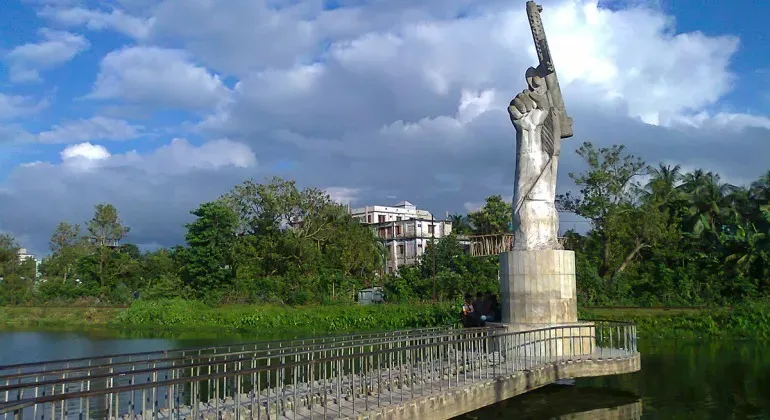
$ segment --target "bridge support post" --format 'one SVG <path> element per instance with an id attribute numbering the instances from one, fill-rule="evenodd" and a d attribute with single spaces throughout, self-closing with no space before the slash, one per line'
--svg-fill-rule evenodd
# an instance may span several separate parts
<path id="1" fill-rule="evenodd" d="M 500 268 L 502 322 L 509 331 L 535 331 L 531 334 L 532 346 L 546 346 L 536 350 L 555 356 L 590 354 L 595 347 L 595 341 L 593 324 L 589 322 L 578 322 L 577 311 L 575 260 L 574 250 L 513 250 L 499 254 Z M 560 325 L 559 337 L 538 337 L 537 329 Z"/>

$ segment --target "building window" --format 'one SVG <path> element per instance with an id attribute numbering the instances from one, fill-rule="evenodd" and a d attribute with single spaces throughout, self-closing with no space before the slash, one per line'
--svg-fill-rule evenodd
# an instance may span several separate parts
<path id="1" fill-rule="evenodd" d="M 386 238 L 387 236 L 387 229 L 385 228 L 380 228 L 379 231 L 379 237 L 382 238 Z"/>
<path id="2" fill-rule="evenodd" d="M 372 222 L 372 215 L 367 215 L 367 222 L 370 223 Z"/>
<path id="3" fill-rule="evenodd" d="M 435 230 L 435 225 L 429 225 L 428 228 L 428 234 L 434 234 Z"/>
<path id="4" fill-rule="evenodd" d="M 397 226 L 395 226 L 395 234 L 397 235 L 401 235 L 401 226 L 399 225 Z"/>
<path id="5" fill-rule="evenodd" d="M 386 221 L 385 216 L 386 215 L 378 215 L 378 222 L 381 223 Z"/>
<path id="6" fill-rule="evenodd" d="M 398 254 L 400 255 L 404 255 L 404 245 L 398 245 Z"/>
<path id="7" fill-rule="evenodd" d="M 402 219 L 402 217 L 401 216 L 397 216 L 396 219 L 397 221 L 401 221 Z"/>

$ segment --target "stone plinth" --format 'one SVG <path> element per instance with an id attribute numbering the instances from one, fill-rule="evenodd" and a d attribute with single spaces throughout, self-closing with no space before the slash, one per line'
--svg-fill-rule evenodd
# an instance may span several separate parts
<path id="1" fill-rule="evenodd" d="M 592 354 L 596 348 L 596 330 L 594 323 L 584 321 L 575 323 L 563 324 L 539 325 L 535 327 L 522 324 L 503 324 L 505 333 L 519 333 L 512 335 L 508 334 L 502 341 L 502 349 L 507 354 L 538 358 L 569 357 Z"/>
<path id="2" fill-rule="evenodd" d="M 519 325 L 524 329 L 528 329 L 559 324 L 577 323 L 575 260 L 574 251 L 565 250 L 515 250 L 500 254 L 500 267 L 502 323 L 509 325 Z"/>

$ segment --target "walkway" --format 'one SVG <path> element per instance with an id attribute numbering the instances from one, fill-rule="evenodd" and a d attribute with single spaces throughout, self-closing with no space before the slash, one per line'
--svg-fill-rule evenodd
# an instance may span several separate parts
<path id="1" fill-rule="evenodd" d="M 456 330 L 439 328 L 341 336 L 318 339 L 282 341 L 160 352 L 153 352 L 0 367 L 0 414 L 15 419 L 126 418 L 267 419 L 388 418 L 449 418 L 547 384 L 562 378 L 620 373 L 639 370 L 639 357 L 636 349 L 635 328 L 632 324 L 602 322 L 586 327 L 556 327 L 513 333 L 494 328 Z"/>

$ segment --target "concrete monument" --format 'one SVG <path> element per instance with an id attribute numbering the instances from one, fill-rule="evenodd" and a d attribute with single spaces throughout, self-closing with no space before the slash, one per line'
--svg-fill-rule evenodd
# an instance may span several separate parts
<path id="1" fill-rule="evenodd" d="M 559 220 L 555 204 L 558 159 L 561 140 L 573 136 L 572 120 L 566 113 L 554 65 L 547 42 L 540 15 L 542 7 L 528 0 L 526 9 L 539 61 L 538 67 L 530 67 L 525 74 L 527 88 L 511 101 L 508 111 L 516 132 L 516 160 L 513 214 L 514 237 L 512 250 L 501 254 L 502 323 L 522 326 L 572 323 L 577 321 L 574 252 L 563 250 L 558 241 Z"/>

